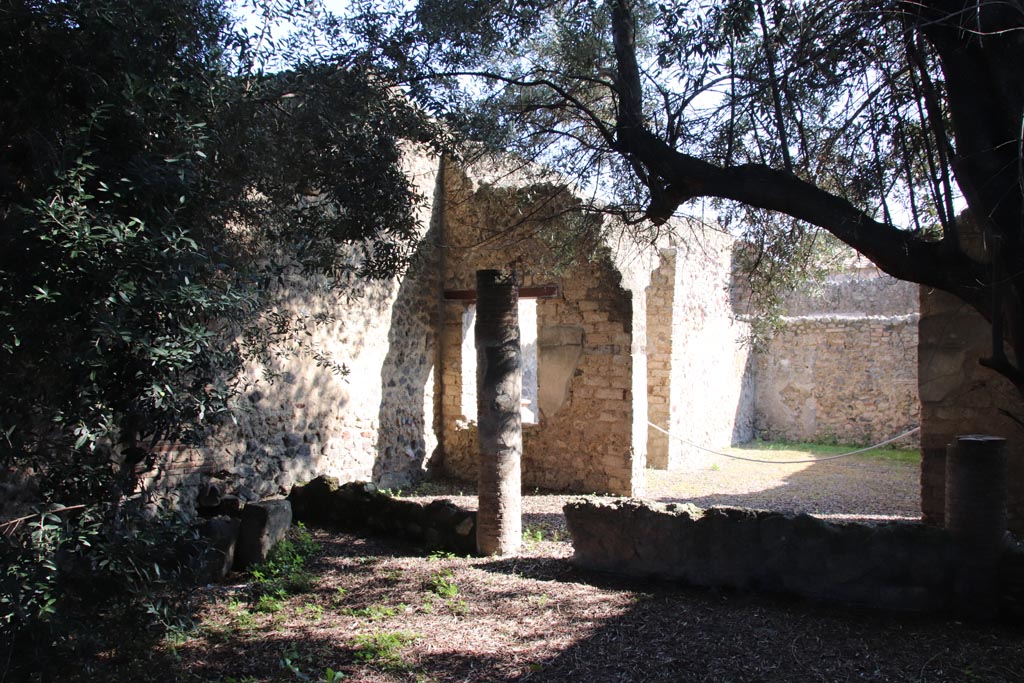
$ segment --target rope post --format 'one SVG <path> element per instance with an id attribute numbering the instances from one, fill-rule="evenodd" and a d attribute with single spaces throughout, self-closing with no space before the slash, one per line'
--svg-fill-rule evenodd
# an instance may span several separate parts
<path id="1" fill-rule="evenodd" d="M 992 619 L 997 613 L 997 574 L 999 557 L 1004 548 L 1007 523 L 1007 451 L 1005 438 L 985 435 L 959 436 L 956 444 L 951 444 L 947 452 L 945 502 L 945 524 L 953 544 L 953 607 L 959 614 L 978 619 Z"/>

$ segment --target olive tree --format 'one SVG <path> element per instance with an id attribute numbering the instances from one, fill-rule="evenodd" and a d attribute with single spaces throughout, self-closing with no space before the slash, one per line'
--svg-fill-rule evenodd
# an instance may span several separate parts
<path id="1" fill-rule="evenodd" d="M 426 106 L 496 149 L 514 150 L 600 192 L 624 211 L 638 237 L 649 238 L 674 214 L 707 199 L 721 222 L 743 230 L 757 248 L 754 260 L 776 264 L 794 256 L 803 237 L 821 228 L 864 254 L 888 274 L 953 293 L 992 322 L 994 343 L 986 364 L 1024 390 L 1024 268 L 1021 131 L 1024 114 L 1024 78 L 1017 67 L 1024 56 L 1024 5 L 1016 0 L 855 0 L 835 4 L 795 0 L 692 0 L 688 2 L 646 2 L 642 0 L 538 0 L 534 2 L 465 2 L 422 0 L 412 9 L 365 4 L 352 18 Z M 972 249 L 964 237 L 968 224 L 983 240 L 983 249 Z"/>

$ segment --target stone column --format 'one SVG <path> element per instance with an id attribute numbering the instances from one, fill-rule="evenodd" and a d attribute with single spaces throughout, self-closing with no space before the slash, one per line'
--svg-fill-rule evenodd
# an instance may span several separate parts
<path id="1" fill-rule="evenodd" d="M 945 524 L 953 542 L 954 584 L 953 604 L 957 611 L 968 616 L 985 619 L 994 617 L 997 609 L 997 573 L 999 557 L 1003 550 L 1007 525 L 1007 455 L 1006 440 L 996 436 L 970 435 L 958 437 L 956 445 L 950 445 L 946 460 L 945 493 Z"/>
<path id="2" fill-rule="evenodd" d="M 477 317 L 475 327 L 475 339 L 477 358 L 477 414 L 480 456 L 478 495 L 477 540 L 478 551 L 484 555 L 505 555 L 517 553 L 522 543 L 521 518 L 521 455 L 522 451 L 521 400 L 521 352 L 517 311 L 518 288 L 511 278 L 502 276 L 497 270 L 477 270 Z"/>

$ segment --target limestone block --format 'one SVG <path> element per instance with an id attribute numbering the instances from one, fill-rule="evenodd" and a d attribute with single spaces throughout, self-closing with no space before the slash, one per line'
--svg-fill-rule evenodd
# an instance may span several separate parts
<path id="1" fill-rule="evenodd" d="M 246 505 L 243 511 L 238 534 L 238 540 L 235 553 L 235 569 L 241 569 L 253 564 L 264 562 L 275 545 L 284 538 L 292 521 L 292 506 L 288 500 L 271 500 Z"/>

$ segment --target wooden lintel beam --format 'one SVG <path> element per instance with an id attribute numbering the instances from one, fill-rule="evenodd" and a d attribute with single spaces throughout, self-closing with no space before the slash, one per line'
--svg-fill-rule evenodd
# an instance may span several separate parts
<path id="1" fill-rule="evenodd" d="M 553 298 L 558 296 L 558 289 L 557 285 L 551 284 L 528 287 L 523 287 L 519 289 L 519 299 Z M 464 301 L 471 302 L 476 301 L 477 295 L 476 290 L 471 289 L 469 290 L 444 290 L 444 299 L 448 301 Z"/>

